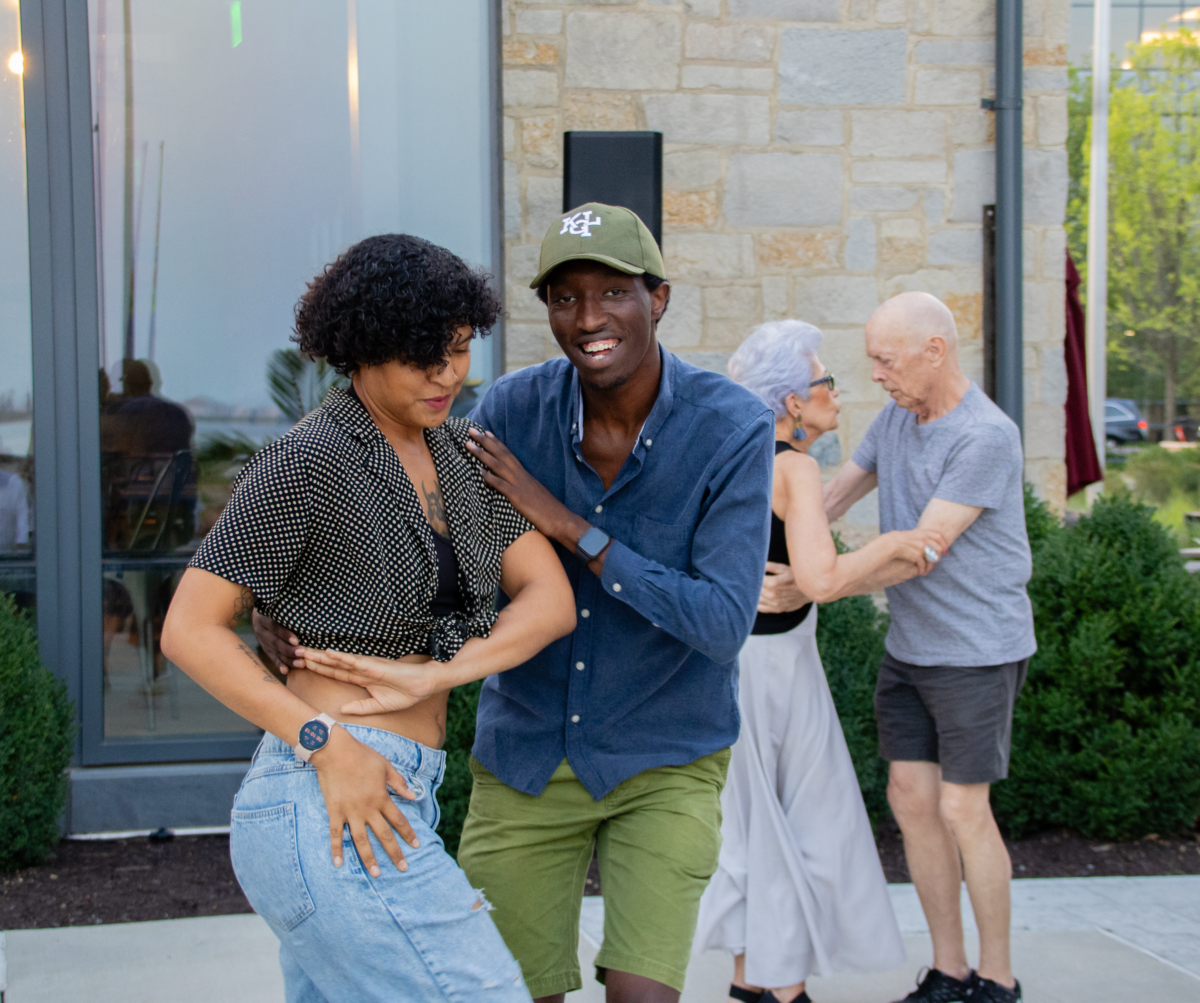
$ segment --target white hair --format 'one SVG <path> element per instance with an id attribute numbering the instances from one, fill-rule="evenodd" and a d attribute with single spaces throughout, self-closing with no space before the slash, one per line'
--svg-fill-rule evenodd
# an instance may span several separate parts
<path id="1" fill-rule="evenodd" d="M 731 377 L 764 400 L 779 419 L 787 414 L 786 399 L 792 393 L 806 401 L 811 395 L 809 384 L 813 378 L 813 358 L 823 339 L 823 333 L 812 324 L 793 319 L 763 323 L 751 333 L 729 360 L 728 370 Z"/>

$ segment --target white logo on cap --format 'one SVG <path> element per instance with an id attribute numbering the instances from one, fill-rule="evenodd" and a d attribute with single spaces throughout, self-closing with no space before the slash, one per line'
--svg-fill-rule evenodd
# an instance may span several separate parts
<path id="1" fill-rule="evenodd" d="M 591 210 L 587 210 L 563 218 L 560 235 L 570 233 L 578 236 L 591 237 L 590 227 L 602 225 L 602 218 L 597 216 L 593 219 Z"/>

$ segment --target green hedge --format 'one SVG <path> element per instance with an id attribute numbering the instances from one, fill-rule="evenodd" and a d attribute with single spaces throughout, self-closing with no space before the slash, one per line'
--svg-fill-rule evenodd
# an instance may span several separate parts
<path id="1" fill-rule="evenodd" d="M 63 685 L 40 663 L 34 627 L 8 596 L 0 593 L 0 870 L 9 871 L 43 862 L 60 838 L 58 824 L 67 796 L 66 768 L 70 759 L 74 736 L 74 712 Z"/>
<path id="2" fill-rule="evenodd" d="M 446 763 L 443 783 L 438 793 L 438 802 L 442 812 L 437 831 L 442 838 L 449 853 L 456 858 L 463 824 L 466 816 L 473 782 L 467 760 L 474 742 L 477 707 L 482 680 L 467 685 L 455 688 L 449 695 L 446 732 Z"/>
<path id="3" fill-rule="evenodd" d="M 1191 829 L 1200 814 L 1200 582 L 1184 570 L 1173 536 L 1153 519 L 1153 509 L 1120 495 L 1097 500 L 1091 514 L 1070 528 L 1059 528 L 1036 501 L 1027 515 L 1034 555 L 1034 572 L 1029 586 L 1039 647 L 1015 711 L 1010 779 L 994 788 L 993 803 L 1000 824 L 1015 838 L 1051 827 L 1068 827 L 1093 838 L 1122 839 Z"/>
<path id="4" fill-rule="evenodd" d="M 992 803 L 1000 826 L 1015 839 L 1050 828 L 1066 827 L 1098 839 L 1124 839 L 1189 830 L 1200 815 L 1200 581 L 1184 570 L 1173 536 L 1154 519 L 1154 510 L 1125 495 L 1100 499 L 1089 516 L 1067 529 L 1026 489 L 1026 521 L 1035 563 L 1029 587 L 1039 647 L 1014 714 L 1010 778 L 993 786 Z M 878 756 L 872 696 L 889 620 L 868 597 L 851 597 L 820 607 L 817 637 L 826 675 L 872 822 L 886 816 L 886 765 Z M 456 852 L 472 784 L 466 761 L 473 738 L 479 683 L 452 692 L 447 728 L 447 772 L 440 799 L 444 811 L 440 831 L 450 852 Z"/>
<path id="5" fill-rule="evenodd" d="M 826 675 L 871 821 L 877 824 L 889 811 L 886 798 L 887 764 L 878 756 L 878 739 L 873 706 L 873 697 L 878 670 L 883 654 L 889 617 L 880 612 L 870 596 L 852 596 L 819 607 L 817 630 L 818 645 Z"/>

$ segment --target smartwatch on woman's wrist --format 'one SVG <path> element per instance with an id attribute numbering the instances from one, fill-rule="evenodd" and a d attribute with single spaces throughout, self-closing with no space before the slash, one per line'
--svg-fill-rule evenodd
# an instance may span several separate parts
<path id="1" fill-rule="evenodd" d="M 302 725 L 299 732 L 299 742 L 294 748 L 294 752 L 297 759 L 306 763 L 310 762 L 313 755 L 325 747 L 328 743 L 332 728 L 339 723 L 327 714 L 321 713 L 315 718 L 309 720 Z"/>

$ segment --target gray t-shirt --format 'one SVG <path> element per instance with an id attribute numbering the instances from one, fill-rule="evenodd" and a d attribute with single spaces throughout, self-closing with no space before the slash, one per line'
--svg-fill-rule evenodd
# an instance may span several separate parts
<path id="1" fill-rule="evenodd" d="M 961 535 L 929 574 L 886 588 L 892 620 L 885 647 L 895 659 L 917 665 L 986 666 L 1021 660 L 1036 652 L 1031 606 L 1025 588 L 1031 574 L 1031 556 L 1024 519 L 1022 447 L 1017 426 L 973 383 L 956 408 L 933 422 L 918 425 L 916 415 L 890 402 L 872 423 L 852 461 L 864 470 L 877 473 L 881 532 L 914 529 L 931 498 L 984 508 L 981 514 Z"/>

